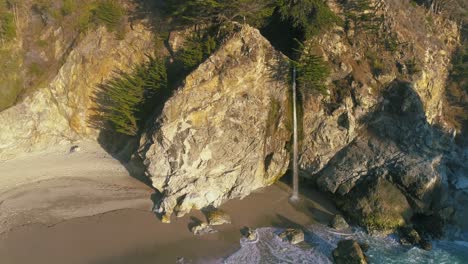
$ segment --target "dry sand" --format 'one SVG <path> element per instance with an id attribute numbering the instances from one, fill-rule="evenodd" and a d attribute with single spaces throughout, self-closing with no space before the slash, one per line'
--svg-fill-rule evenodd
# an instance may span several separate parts
<path id="1" fill-rule="evenodd" d="M 290 191 L 286 184 L 281 183 L 262 189 L 242 200 L 232 200 L 220 207 L 231 216 L 233 224 L 217 227 L 219 233 L 202 236 L 193 236 L 188 227 L 195 219 L 206 220 L 201 212 L 195 211 L 182 218 L 174 218 L 171 224 L 162 224 L 150 210 L 152 206 L 151 198 L 152 189 L 130 176 L 122 165 L 113 159 L 94 143 L 83 143 L 82 152 L 69 154 L 68 148 L 57 148 L 46 153 L 37 154 L 0 164 L 0 234 L 0 264 L 44 263 L 51 264 L 94 263 L 98 264 L 115 263 L 175 263 L 178 256 L 198 263 L 208 263 L 233 253 L 239 248 L 240 230 L 243 226 L 256 227 L 272 226 L 281 227 L 308 226 L 316 221 L 326 223 L 336 211 L 332 205 L 318 193 L 309 192 L 300 203 L 293 206 L 288 201 Z"/>

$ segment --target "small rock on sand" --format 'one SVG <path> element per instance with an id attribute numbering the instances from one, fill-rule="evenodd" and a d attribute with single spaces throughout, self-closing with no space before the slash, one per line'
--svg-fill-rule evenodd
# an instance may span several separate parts
<path id="1" fill-rule="evenodd" d="M 241 234 L 246 238 L 251 241 L 253 241 L 257 239 L 257 232 L 255 230 L 248 227 L 245 227 L 241 230 Z"/>
<path id="2" fill-rule="evenodd" d="M 210 234 L 218 232 L 218 231 L 214 229 L 209 225 L 205 222 L 202 222 L 196 225 L 191 228 L 191 232 L 195 234 L 196 235 L 201 235 Z"/>
<path id="3" fill-rule="evenodd" d="M 215 210 L 208 211 L 206 214 L 207 219 L 209 224 L 213 226 L 227 224 L 231 224 L 231 219 L 229 215 L 223 211 L 222 210 L 214 209 Z"/>
<path id="4" fill-rule="evenodd" d="M 70 149 L 70 153 L 80 152 L 81 150 L 81 148 L 79 146 L 75 145 L 76 146 L 72 146 Z"/>
<path id="5" fill-rule="evenodd" d="M 292 244 L 297 244 L 304 241 L 304 234 L 302 230 L 298 229 L 294 229 L 290 228 L 291 229 L 287 229 L 278 235 L 284 241 L 286 241 Z"/>

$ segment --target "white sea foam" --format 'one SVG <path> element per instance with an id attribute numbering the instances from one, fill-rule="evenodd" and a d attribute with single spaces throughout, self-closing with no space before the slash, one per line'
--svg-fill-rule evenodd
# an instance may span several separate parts
<path id="1" fill-rule="evenodd" d="M 332 263 L 332 252 L 336 247 L 338 242 L 343 239 L 352 239 L 369 244 L 370 248 L 366 254 L 369 258 L 371 263 L 406 264 L 422 264 L 426 263 L 449 264 L 468 264 L 468 242 L 464 241 L 433 241 L 433 250 L 427 251 L 414 247 L 403 246 L 399 244 L 397 237 L 393 236 L 380 237 L 370 236 L 361 230 L 357 229 L 350 233 L 340 232 L 321 225 L 314 225 L 305 230 L 305 242 L 298 245 L 292 245 L 283 241 L 276 235 L 283 230 L 272 228 L 261 228 L 257 229 L 257 240 L 252 242 L 245 239 L 241 239 L 241 248 L 234 254 L 224 259 L 223 263 L 230 264 L 236 264 L 240 263 L 251 264 L 261 264 L 266 263 L 270 264 L 281 263 L 308 263 L 325 264 Z"/>

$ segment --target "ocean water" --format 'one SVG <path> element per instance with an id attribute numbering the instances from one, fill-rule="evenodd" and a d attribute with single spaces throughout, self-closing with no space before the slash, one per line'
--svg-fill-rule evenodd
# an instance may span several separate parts
<path id="1" fill-rule="evenodd" d="M 272 228 L 261 228 L 257 229 L 257 241 L 249 241 L 243 238 L 241 240 L 241 248 L 232 255 L 226 258 L 222 263 L 231 264 L 246 263 L 259 264 L 267 263 L 271 264 L 278 263 L 292 263 L 296 264 L 305 263 L 323 264 L 333 263 L 331 255 L 337 244 L 341 240 L 347 238 L 370 244 L 370 248 L 366 253 L 371 263 L 381 264 L 423 264 L 427 263 L 440 264 L 468 264 L 468 242 L 464 241 L 433 241 L 433 250 L 427 251 L 414 247 L 400 245 L 395 236 L 377 237 L 368 235 L 364 232 L 357 230 L 352 233 L 340 233 L 335 230 L 320 225 L 316 225 L 307 229 L 305 233 L 305 238 L 306 242 L 299 245 L 291 245 L 283 241 L 276 235 L 283 230 Z"/>

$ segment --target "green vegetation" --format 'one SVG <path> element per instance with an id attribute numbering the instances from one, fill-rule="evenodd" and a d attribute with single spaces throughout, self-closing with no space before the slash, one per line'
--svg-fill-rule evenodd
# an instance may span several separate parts
<path id="1" fill-rule="evenodd" d="M 371 51 L 367 51 L 369 52 L 366 52 L 366 56 L 369 63 L 369 65 L 374 76 L 379 76 L 384 73 L 385 68 L 384 64 L 382 60 L 377 54 L 377 53 Z"/>
<path id="2" fill-rule="evenodd" d="M 370 0 L 356 0 L 354 1 L 350 1 L 346 8 L 346 16 L 349 23 L 350 19 L 354 25 L 356 29 L 360 29 L 365 31 L 371 33 L 377 34 L 380 28 L 381 23 L 384 21 L 384 17 L 375 15 L 379 7 L 371 4 Z"/>
<path id="3" fill-rule="evenodd" d="M 23 78 L 21 68 L 22 63 L 21 56 L 16 52 L 8 48 L 0 47 L 0 68 L 2 69 L 0 72 L 0 82 L 1 86 L 0 91 L 0 111 L 4 110 L 14 104 L 18 95 L 19 95 L 23 88 Z"/>
<path id="4" fill-rule="evenodd" d="M 319 0 L 304 0 L 300 1 L 290 0 L 278 0 L 277 4 L 279 12 L 283 20 L 290 21 L 295 28 L 301 29 L 304 33 L 306 39 L 312 36 L 316 35 L 338 23 L 341 23 L 341 19 L 329 8 L 325 1 Z"/>
<path id="5" fill-rule="evenodd" d="M 124 33 L 123 26 L 124 18 L 126 14 L 125 10 L 119 0 L 88 0 L 84 1 L 72 0 L 60 0 L 59 5 L 50 0 L 35 0 L 33 7 L 34 11 L 40 13 L 45 25 L 50 19 L 59 23 L 65 23 L 69 25 L 78 32 L 84 32 L 98 25 L 105 25 L 109 31 L 117 32 L 118 36 L 122 37 Z"/>
<path id="6" fill-rule="evenodd" d="M 362 220 L 362 225 L 366 227 L 368 229 L 366 230 L 375 231 L 382 231 L 395 230 L 404 225 L 404 221 L 400 217 L 390 216 L 386 213 L 384 212 L 382 213 L 376 213 L 369 215 L 363 219 Z"/>
<path id="7" fill-rule="evenodd" d="M 16 36 L 16 29 L 15 18 L 13 13 L 11 9 L 12 7 L 13 2 L 12 2 L 5 0 L 0 0 L 0 40 L 7 41 L 14 39 Z"/>
<path id="8" fill-rule="evenodd" d="M 444 119 L 456 129 L 465 133 L 468 128 L 468 52 L 468 46 L 465 40 L 462 47 L 455 53 L 452 63 L 452 67 L 447 85 L 447 89 L 445 101 L 445 104 L 447 108 L 444 112 Z"/>
<path id="9" fill-rule="evenodd" d="M 312 45 L 305 46 L 301 44 L 301 49 L 299 50 L 300 56 L 298 61 L 294 62 L 297 68 L 297 80 L 298 86 L 300 90 L 306 93 L 313 93 L 318 92 L 323 94 L 327 94 L 328 90 L 325 82 L 331 72 L 328 66 L 321 56 L 315 54 L 314 50 Z"/>
<path id="10" fill-rule="evenodd" d="M 182 67 L 183 72 L 187 73 L 194 69 L 208 57 L 210 56 L 217 46 L 217 42 L 213 37 L 208 34 L 205 34 L 201 36 L 195 35 L 188 39 L 183 48 L 176 55 L 176 63 Z"/>
<path id="11" fill-rule="evenodd" d="M 61 11 L 62 15 L 67 16 L 72 14 L 76 9 L 76 5 L 75 0 L 63 0 Z"/>
<path id="12" fill-rule="evenodd" d="M 50 43 L 46 40 L 39 40 L 37 41 L 36 42 L 36 43 L 39 47 L 44 48 L 48 46 L 49 44 Z"/>
<path id="13" fill-rule="evenodd" d="M 246 22 L 254 26 L 260 26 L 264 23 L 266 19 L 272 15 L 275 8 L 275 0 L 168 0 L 168 12 L 169 16 L 176 18 L 176 22 L 182 25 L 205 24 L 221 24 L 230 21 Z"/>
<path id="14" fill-rule="evenodd" d="M 353 1 L 349 1 L 345 4 L 343 4 L 345 11 L 346 20 L 345 21 L 345 30 L 354 30 L 356 35 L 361 33 L 374 38 L 375 42 L 390 52 L 396 52 L 400 44 L 395 33 L 393 32 L 386 31 L 382 29 L 384 24 L 385 18 L 383 14 L 379 15 L 379 11 L 382 9 L 382 5 L 377 2 L 372 3 L 368 0 L 357 0 Z"/>
<path id="15" fill-rule="evenodd" d="M 5 41 L 11 40 L 16 37 L 16 27 L 13 14 L 9 13 L 0 13 L 0 40 L 7 40 Z"/>
<path id="16" fill-rule="evenodd" d="M 164 62 L 160 59 L 149 57 L 149 61 L 141 65 L 136 66 L 131 73 L 120 72 L 118 76 L 101 86 L 99 97 L 101 110 L 99 109 L 103 114 L 103 118 L 110 123 L 113 129 L 120 133 L 132 136 L 138 134 L 141 123 L 151 112 L 154 102 L 157 101 L 156 95 L 163 97 L 167 91 L 167 77 L 166 68 Z"/>
<path id="17" fill-rule="evenodd" d="M 28 72 L 34 76 L 39 77 L 44 74 L 44 70 L 43 69 L 39 64 L 34 62 L 29 66 L 29 70 Z"/>
<path id="18" fill-rule="evenodd" d="M 421 71 L 420 67 L 416 60 L 416 58 L 413 58 L 406 61 L 405 64 L 407 68 L 407 72 L 410 76 L 415 74 Z"/>
<path id="19" fill-rule="evenodd" d="M 122 22 L 125 12 L 120 3 L 115 0 L 103 0 L 98 3 L 96 8 L 94 10 L 94 15 L 98 22 L 105 25 L 109 30 L 114 31 L 118 29 Z"/>

